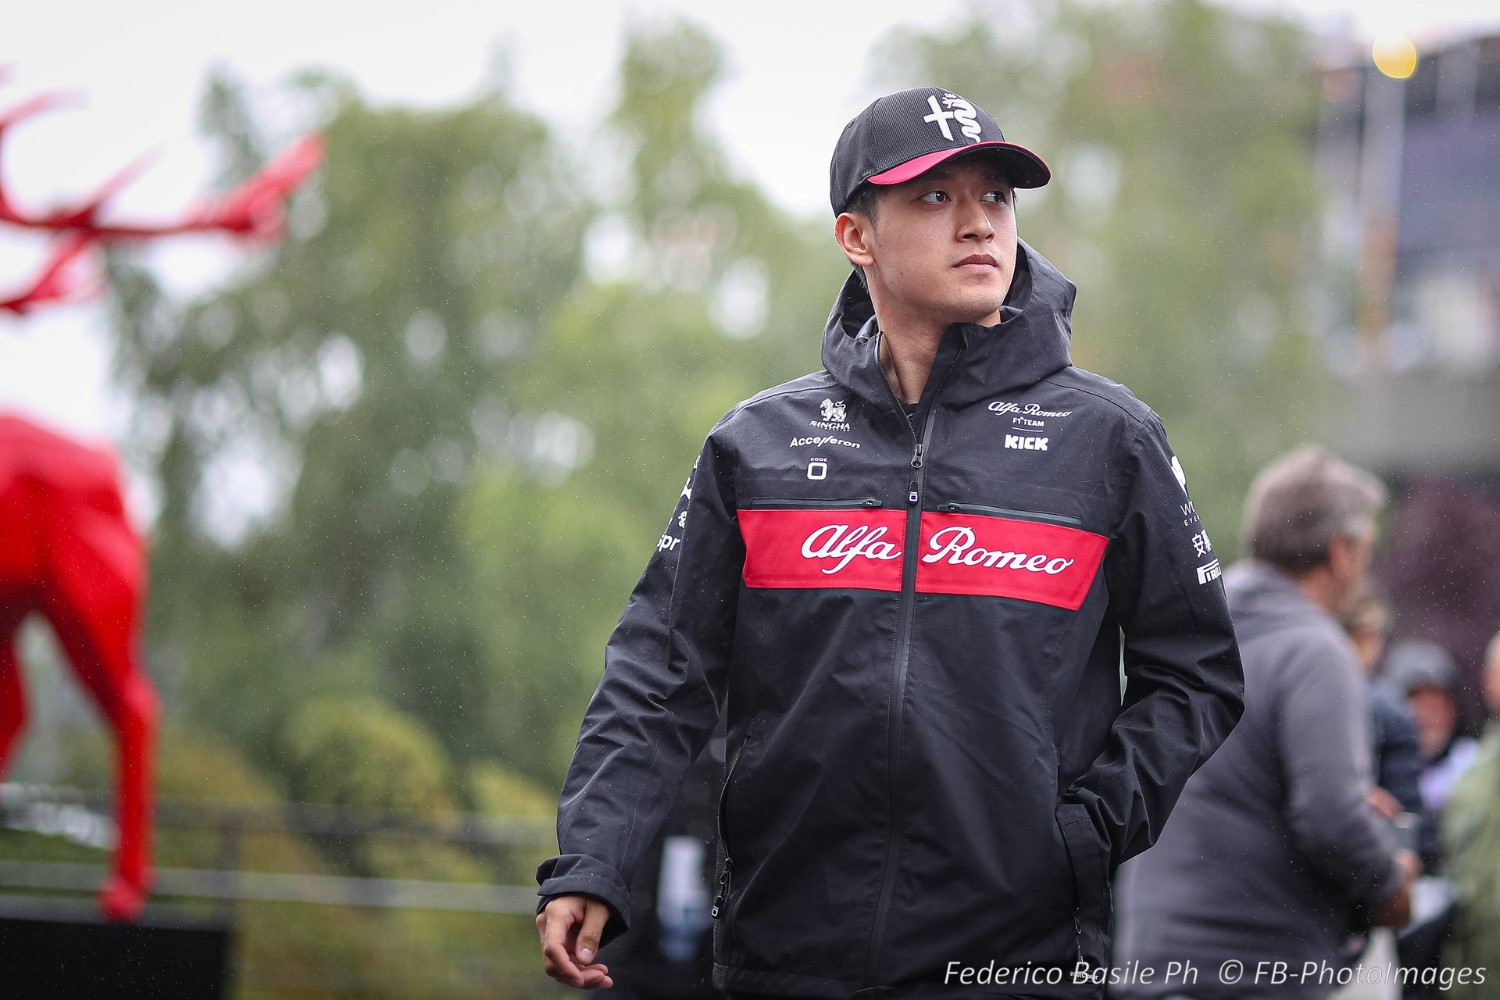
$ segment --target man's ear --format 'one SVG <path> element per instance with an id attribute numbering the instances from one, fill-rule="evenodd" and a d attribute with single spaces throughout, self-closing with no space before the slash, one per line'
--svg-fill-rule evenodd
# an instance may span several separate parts
<path id="1" fill-rule="evenodd" d="M 863 214 L 846 212 L 839 215 L 835 223 L 835 235 L 841 249 L 852 264 L 861 267 L 868 267 L 874 263 L 872 245 L 873 223 Z"/>

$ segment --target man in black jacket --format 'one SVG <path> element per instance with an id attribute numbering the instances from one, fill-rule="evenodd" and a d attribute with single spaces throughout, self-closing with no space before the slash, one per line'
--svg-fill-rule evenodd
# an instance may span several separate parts
<path id="1" fill-rule="evenodd" d="M 605 673 L 587 712 L 559 810 L 560 855 L 541 865 L 538 924 L 548 974 L 577 987 L 610 986 L 595 950 L 629 924 L 629 883 L 690 762 L 725 711 L 729 763 L 719 813 L 716 980 L 734 996 L 828 997 L 1093 996 L 1108 958 L 1112 870 L 1153 842 L 1185 781 L 1224 739 L 1241 713 L 1242 673 L 1212 547 L 1156 415 L 1117 384 L 1070 366 L 1071 283 L 1015 235 L 1014 190 L 1048 182 L 1047 165 L 1003 136 L 988 114 L 953 92 L 925 87 L 878 100 L 847 126 L 834 153 L 830 182 L 836 239 L 857 270 L 845 283 L 823 334 L 824 370 L 764 392 L 733 408 L 709 434 L 676 510 L 607 648 Z"/>

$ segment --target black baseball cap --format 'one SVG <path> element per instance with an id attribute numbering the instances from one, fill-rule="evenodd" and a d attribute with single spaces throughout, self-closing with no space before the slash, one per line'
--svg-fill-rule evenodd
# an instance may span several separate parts
<path id="1" fill-rule="evenodd" d="M 983 109 L 949 90 L 928 87 L 904 91 L 878 99 L 847 124 L 836 146 L 831 164 L 830 198 L 835 215 L 842 213 L 861 184 L 893 185 L 903 183 L 953 157 L 981 149 L 990 150 L 1002 164 L 1010 183 L 1016 188 L 1035 188 L 1047 184 L 1052 174 L 1043 160 L 1029 149 L 1006 141 L 998 125 Z"/>

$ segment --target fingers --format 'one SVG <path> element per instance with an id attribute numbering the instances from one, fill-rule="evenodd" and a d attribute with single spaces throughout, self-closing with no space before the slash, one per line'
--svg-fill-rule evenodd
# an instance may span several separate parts
<path id="1" fill-rule="evenodd" d="M 1367 801 L 1377 812 L 1387 819 L 1394 820 L 1404 811 L 1400 802 L 1386 790 L 1379 787 L 1372 787 L 1368 792 Z"/>
<path id="2" fill-rule="evenodd" d="M 544 960 L 544 970 L 549 977 L 567 985 L 584 989 L 608 988 L 614 985 L 606 966 L 592 962 L 599 946 L 599 939 L 609 916 L 609 907 L 596 899 L 580 896 L 559 896 L 550 901 L 536 919 Z"/>
<path id="3" fill-rule="evenodd" d="M 607 905 L 596 899 L 587 899 L 582 923 L 574 953 L 581 962 L 590 963 L 597 953 L 604 928 L 608 920 L 609 910 Z"/>

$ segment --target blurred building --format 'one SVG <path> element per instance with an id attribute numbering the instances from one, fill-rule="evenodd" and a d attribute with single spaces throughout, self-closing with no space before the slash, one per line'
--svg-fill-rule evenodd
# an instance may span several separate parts
<path id="1" fill-rule="evenodd" d="M 1457 694 L 1463 731 L 1476 733 L 1485 716 L 1476 681 L 1484 646 L 1500 625 L 1500 29 L 1431 42 L 1376 59 L 1368 46 L 1348 47 L 1324 63 L 1315 159 L 1325 195 L 1321 230 L 1327 264 L 1312 289 L 1319 307 L 1329 389 L 1314 403 L 1319 438 L 1345 455 L 1380 472 L 1395 489 L 1378 574 L 1397 608 L 1396 634 L 1439 641 L 1460 663 Z"/>
<path id="2" fill-rule="evenodd" d="M 1402 80 L 1376 68 L 1367 47 L 1330 60 L 1323 72 L 1321 111 L 1316 145 L 1319 173 L 1327 195 L 1322 231 L 1332 270 L 1316 291 L 1323 309 L 1328 364 L 1340 386 L 1327 401 L 1326 438 L 1347 455 L 1401 478 L 1436 473 L 1486 480 L 1500 477 L 1500 35 L 1496 33 L 1425 46 L 1418 51 L 1414 72 Z"/>

